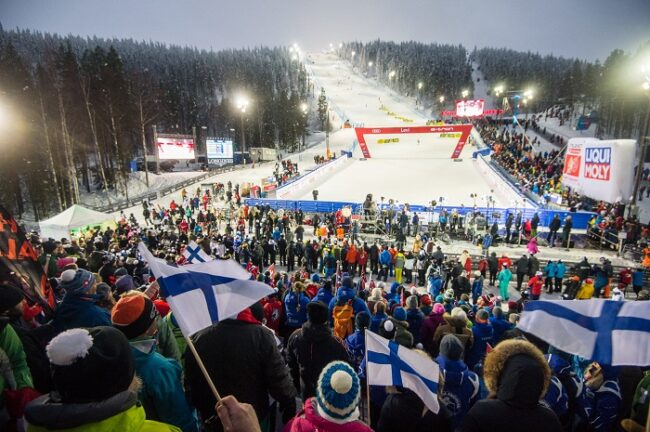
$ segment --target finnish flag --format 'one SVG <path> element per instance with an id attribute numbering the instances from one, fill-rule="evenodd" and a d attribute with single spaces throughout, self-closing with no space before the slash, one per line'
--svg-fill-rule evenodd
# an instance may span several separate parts
<path id="1" fill-rule="evenodd" d="M 650 302 L 642 301 L 617 301 L 598 299 L 587 300 L 535 301 L 526 303 L 518 328 L 534 335 L 560 350 L 608 365 L 619 366 L 650 366 Z"/>
<path id="2" fill-rule="evenodd" d="M 434 413 L 439 413 L 439 403 L 437 394 L 439 378 L 439 365 L 426 355 L 422 355 L 401 345 L 394 341 L 386 339 L 366 329 L 366 372 L 369 385 L 398 386 L 406 388 L 417 394 L 428 409 Z"/>
<path id="3" fill-rule="evenodd" d="M 144 244 L 140 243 L 137 248 L 143 258 L 148 264 L 160 286 L 161 293 L 169 304 L 183 334 L 189 336 L 221 320 L 234 317 L 241 311 L 274 292 L 270 286 L 250 279 L 251 275 L 233 260 L 214 260 L 202 263 L 176 267 L 168 264 L 163 260 L 154 257 Z"/>
<path id="4" fill-rule="evenodd" d="M 190 263 L 201 262 L 206 262 L 211 261 L 214 259 L 204 251 L 196 242 L 192 240 L 185 248 L 183 255 L 186 260 Z"/>

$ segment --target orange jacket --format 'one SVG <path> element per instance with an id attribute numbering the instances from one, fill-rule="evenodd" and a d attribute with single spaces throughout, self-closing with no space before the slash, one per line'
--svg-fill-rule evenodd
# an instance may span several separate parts
<path id="1" fill-rule="evenodd" d="M 349 264 L 353 264 L 356 263 L 357 259 L 357 255 L 358 255 L 356 247 L 353 244 L 348 250 L 346 256 L 346 260 Z"/>

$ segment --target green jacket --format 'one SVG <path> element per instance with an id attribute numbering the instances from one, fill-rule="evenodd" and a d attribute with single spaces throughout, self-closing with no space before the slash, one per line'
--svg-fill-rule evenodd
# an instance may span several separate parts
<path id="1" fill-rule="evenodd" d="M 181 357 L 183 356 L 187 348 L 187 342 L 180 329 L 174 322 L 173 318 L 173 312 L 168 313 L 163 320 L 164 321 L 164 325 L 171 329 L 173 335 L 176 341 L 177 346 Z"/>
<path id="2" fill-rule="evenodd" d="M 10 325 L 6 325 L 0 332 L 0 350 L 6 355 L 6 359 L 10 364 L 13 377 L 13 382 L 7 382 L 7 378 L 11 380 L 11 376 L 7 377 L 5 374 L 0 374 L 0 394 L 6 389 L 14 388 L 18 389 L 27 387 L 34 388 L 32 377 L 28 365 L 25 352 L 22 343 L 15 331 Z M 3 357 L 0 352 L 0 364 Z"/>
<path id="3" fill-rule="evenodd" d="M 133 394 L 129 401 L 121 400 L 117 404 L 124 404 L 129 407 L 111 416 L 105 417 L 95 412 L 99 410 L 109 410 L 114 407 L 100 407 L 101 403 L 91 404 L 77 404 L 71 405 L 51 403 L 46 395 L 29 404 L 26 413 L 28 432 L 45 432 L 49 431 L 66 432 L 166 432 L 180 432 L 179 428 L 163 423 L 146 420 L 144 408 L 135 402 L 137 398 Z M 84 422 L 83 419 L 95 417 L 95 421 Z M 107 402 L 115 407 L 115 403 Z M 81 425 L 75 425 L 81 422 Z"/>
<path id="4" fill-rule="evenodd" d="M 170 326 L 171 323 L 167 319 L 159 317 L 157 318 L 158 330 L 156 337 L 158 341 L 157 351 L 162 355 L 167 358 L 175 360 L 181 365 L 181 352 L 177 344 L 177 340 L 172 328 Z"/>
<path id="5" fill-rule="evenodd" d="M 632 403 L 631 418 L 641 424 L 645 422 L 648 414 L 650 398 L 650 371 L 646 371 L 642 379 L 637 386 Z"/>

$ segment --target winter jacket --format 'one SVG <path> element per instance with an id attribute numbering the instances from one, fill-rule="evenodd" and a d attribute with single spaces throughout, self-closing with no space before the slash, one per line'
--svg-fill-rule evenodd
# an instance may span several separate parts
<path id="1" fill-rule="evenodd" d="M 488 266 L 490 273 L 494 273 L 498 272 L 499 268 L 498 258 L 497 258 L 495 253 L 492 253 L 488 259 Z"/>
<path id="2" fill-rule="evenodd" d="M 462 419 L 479 398 L 479 391 L 480 387 L 479 378 L 477 374 L 469 370 L 467 366 L 462 360 L 456 361 L 450 360 L 439 356 L 436 360 L 439 365 L 441 370 L 441 374 L 444 378 L 444 387 L 439 400 L 446 406 L 450 413 L 454 427 L 458 427 Z"/>
<path id="3" fill-rule="evenodd" d="M 89 296 L 77 294 L 66 294 L 62 302 L 55 311 L 52 323 L 57 333 L 74 328 L 104 326 L 112 326 L 109 312 L 95 304 L 93 298 Z"/>
<path id="4" fill-rule="evenodd" d="M 516 265 L 516 273 L 519 274 L 528 274 L 529 264 L 528 258 L 524 257 L 522 257 L 517 260 Z"/>
<path id="5" fill-rule="evenodd" d="M 533 254 L 528 260 L 528 276 L 531 277 L 535 275 L 539 270 L 539 261 Z"/>
<path id="6" fill-rule="evenodd" d="M 0 401 L 3 397 L 2 392 L 9 389 L 19 389 L 27 387 L 32 388 L 34 387 L 33 381 L 27 361 L 26 354 L 21 341 L 14 329 L 9 325 L 5 325 L 0 332 L 0 353 L 6 354 L 6 358 L 11 363 L 7 365 L 2 361 L 3 370 L 5 365 L 8 370 L 4 370 L 0 375 Z M 10 377 L 13 378 L 13 383 L 6 382 Z M 15 388 L 12 387 L 15 383 Z"/>
<path id="7" fill-rule="evenodd" d="M 635 270 L 632 274 L 632 282 L 633 286 L 638 287 L 643 287 L 644 283 L 644 273 L 643 271 Z"/>
<path id="8" fill-rule="evenodd" d="M 384 249 L 379 255 L 379 263 L 383 266 L 390 266 L 392 260 L 392 256 L 388 250 Z"/>
<path id="9" fill-rule="evenodd" d="M 482 323 L 476 322 L 472 328 L 473 342 L 469 350 L 465 356 L 467 366 L 471 369 L 473 369 L 475 365 L 482 361 L 486 354 L 487 349 L 487 345 L 492 343 L 494 334 L 492 326 L 488 323 Z"/>
<path id="10" fill-rule="evenodd" d="M 473 333 L 467 326 L 467 321 L 459 319 L 458 317 L 453 317 L 447 313 L 443 317 L 445 321 L 445 323 L 437 328 L 434 335 L 433 350 L 434 357 L 439 354 L 439 350 L 440 342 L 445 335 L 452 334 L 459 338 L 464 347 L 464 353 L 466 356 L 473 343 Z"/>
<path id="11" fill-rule="evenodd" d="M 185 432 L 198 431 L 197 420 L 194 415 L 194 410 L 188 404 L 182 384 L 182 367 L 174 360 L 168 359 L 156 352 L 153 346 L 148 346 L 148 352 L 144 352 L 138 347 L 143 345 L 143 341 L 132 341 L 131 346 L 135 361 L 135 372 L 141 378 L 143 386 L 139 394 L 139 398 L 149 419 L 164 422 L 180 428 Z"/>
<path id="12" fill-rule="evenodd" d="M 311 432 L 315 431 L 328 432 L 372 432 L 371 428 L 359 420 L 355 420 L 342 424 L 333 422 L 321 416 L 315 407 L 317 403 L 315 399 L 311 398 L 305 402 L 304 408 L 294 416 L 284 428 L 282 432 Z"/>
<path id="13" fill-rule="evenodd" d="M 347 302 L 352 300 L 352 306 L 354 310 L 355 315 L 360 312 L 363 311 L 371 315 L 367 305 L 365 301 L 356 296 L 356 293 L 354 289 L 342 286 L 337 290 L 337 295 L 330 300 L 329 305 L 329 317 L 332 317 L 332 315 L 334 308 L 340 300 Z"/>
<path id="14" fill-rule="evenodd" d="M 541 295 L 542 288 L 543 282 L 543 278 L 540 276 L 534 276 L 528 281 L 528 286 L 530 290 L 531 295 L 535 295 L 537 296 Z"/>
<path id="15" fill-rule="evenodd" d="M 558 267 L 557 263 L 553 262 L 554 261 L 549 261 L 546 265 L 544 269 L 544 272 L 546 277 L 555 278 L 557 273 Z"/>
<path id="16" fill-rule="evenodd" d="M 490 324 L 492 325 L 493 331 L 493 339 L 491 343 L 493 347 L 495 346 L 502 340 L 505 333 L 513 328 L 513 325 L 506 320 L 502 318 L 497 318 L 492 315 L 489 319 Z"/>
<path id="17" fill-rule="evenodd" d="M 324 303 L 324 304 L 329 305 L 330 302 L 334 297 L 330 289 L 328 289 L 324 286 L 317 291 L 316 295 L 312 298 L 311 302 L 320 301 Z"/>
<path id="18" fill-rule="evenodd" d="M 28 423 L 27 432 L 43 432 L 47 431 L 68 432 L 112 432 L 116 431 L 125 432 L 181 432 L 177 427 L 145 419 L 145 409 L 139 404 L 137 394 L 127 390 L 101 402 L 97 402 L 81 404 L 64 404 L 56 402 L 47 395 L 42 396 L 29 404 L 25 411 L 25 416 Z"/>
<path id="19" fill-rule="evenodd" d="M 594 287 L 593 282 L 589 283 L 583 282 L 576 296 L 576 300 L 588 300 L 592 298 L 594 293 Z"/>
<path id="20" fill-rule="evenodd" d="M 566 418 L 569 409 L 568 402 L 568 396 L 566 390 L 560 380 L 555 376 L 551 376 L 551 378 L 547 392 L 540 401 L 541 404 L 553 411 L 563 424 L 562 419 Z"/>
<path id="21" fill-rule="evenodd" d="M 425 317 L 421 310 L 416 308 L 417 309 L 407 309 L 407 320 L 409 327 L 409 331 L 413 336 L 415 345 L 420 342 L 420 330 Z"/>
<path id="22" fill-rule="evenodd" d="M 292 328 L 300 328 L 307 320 L 307 306 L 310 301 L 309 297 L 305 294 L 303 292 L 291 290 L 286 295 L 284 299 L 285 313 L 286 318 L 285 325 Z"/>
<path id="23" fill-rule="evenodd" d="M 376 429 L 377 432 L 429 432 L 433 431 L 440 432 L 452 432 L 452 424 L 448 410 L 441 404 L 439 412 L 435 414 L 427 409 L 419 397 L 413 391 L 403 388 L 392 388 L 382 406 Z"/>
<path id="24" fill-rule="evenodd" d="M 619 385 L 617 379 L 605 380 L 601 386 L 596 390 L 586 389 L 586 405 L 588 416 L 588 421 L 591 427 L 594 432 L 607 432 L 613 430 L 621 403 L 622 398 Z"/>
<path id="25" fill-rule="evenodd" d="M 381 313 L 383 314 L 376 314 L 372 315 L 371 321 L 370 330 L 375 333 L 379 333 L 379 330 L 381 325 L 388 317 L 389 316 L 385 313 Z"/>
<path id="26" fill-rule="evenodd" d="M 566 273 L 566 267 L 565 263 L 561 262 L 557 262 L 556 267 L 557 267 L 555 277 L 560 279 L 564 278 L 564 277 Z"/>
<path id="27" fill-rule="evenodd" d="M 226 319 L 200 331 L 192 337 L 194 345 L 217 389 L 224 395 L 233 395 L 241 402 L 248 403 L 253 406 L 260 421 L 266 418 L 269 412 L 269 395 L 279 402 L 281 412 L 286 421 L 295 411 L 295 400 L 296 392 L 283 358 L 279 352 L 273 333 L 261 325 L 232 319 Z M 192 402 L 204 420 L 213 416 L 216 401 L 194 357 L 185 353 L 185 379 Z M 242 385 L 244 377 L 246 385 Z M 220 424 L 214 427 L 220 428 Z"/>
<path id="28" fill-rule="evenodd" d="M 340 339 L 334 336 L 331 329 L 325 324 L 315 324 L 308 322 L 290 336 L 286 351 L 288 364 L 295 388 L 300 390 L 300 395 L 303 401 L 315 395 L 318 377 L 325 366 L 331 362 L 337 360 L 349 362 L 349 357 Z"/>
<path id="29" fill-rule="evenodd" d="M 495 398 L 478 401 L 462 420 L 459 430 L 463 432 L 489 432 L 498 431 L 521 432 L 538 432 L 561 431 L 562 427 L 556 415 L 550 410 L 539 403 L 549 376 L 544 375 L 545 360 L 532 344 L 524 341 L 506 341 L 497 346 L 486 361 L 484 369 L 484 378 L 487 387 Z"/>
<path id="30" fill-rule="evenodd" d="M 355 370 L 358 371 L 361 363 L 365 355 L 365 330 L 357 329 L 345 339 L 345 344 L 349 357 L 350 362 Z"/>
<path id="31" fill-rule="evenodd" d="M 422 323 L 420 330 L 420 340 L 426 352 L 433 356 L 434 348 L 434 335 L 436 331 L 439 326 L 445 323 L 445 321 L 442 314 L 436 314 L 432 312 L 430 315 L 428 315 Z"/>

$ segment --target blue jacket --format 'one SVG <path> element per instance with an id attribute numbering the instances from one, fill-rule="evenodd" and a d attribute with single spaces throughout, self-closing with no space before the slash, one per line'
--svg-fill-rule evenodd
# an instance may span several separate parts
<path id="1" fill-rule="evenodd" d="M 363 359 L 365 355 L 365 335 L 364 330 L 357 329 L 345 339 L 345 341 L 350 359 L 355 370 L 358 370 Z"/>
<path id="2" fill-rule="evenodd" d="M 370 331 L 374 332 L 375 333 L 379 333 L 379 330 L 381 325 L 388 317 L 389 316 L 385 313 L 381 313 L 383 314 L 378 314 L 372 315 L 370 327 Z"/>
<path id="3" fill-rule="evenodd" d="M 285 322 L 286 326 L 293 328 L 300 328 L 307 320 L 307 305 L 310 301 L 307 295 L 301 292 L 299 293 L 292 290 L 287 293 L 285 297 L 284 302 L 286 320 Z"/>
<path id="4" fill-rule="evenodd" d="M 366 302 L 357 297 L 354 289 L 342 286 L 338 290 L 336 296 L 331 299 L 329 303 L 329 313 L 330 321 L 331 323 L 333 310 L 340 299 L 347 301 L 352 300 L 352 305 L 355 315 L 360 312 L 364 311 L 370 316 L 371 314 L 367 305 Z"/>
<path id="5" fill-rule="evenodd" d="M 481 296 L 483 291 L 483 278 L 481 277 L 475 279 L 472 284 L 472 296 L 473 298 L 477 298 Z"/>
<path id="6" fill-rule="evenodd" d="M 382 265 L 390 266 L 392 260 L 392 256 L 388 250 L 384 249 L 379 255 L 379 263 Z"/>
<path id="7" fill-rule="evenodd" d="M 610 431 L 616 422 L 616 420 L 620 406 L 622 400 L 619 385 L 617 380 L 605 380 L 598 390 L 594 390 L 586 389 L 586 409 L 588 416 L 588 420 L 594 432 L 605 432 Z"/>
<path id="8" fill-rule="evenodd" d="M 546 278 L 547 277 L 551 277 L 552 278 L 556 277 L 558 267 L 557 263 L 550 261 L 549 261 L 545 267 L 544 269 Z"/>
<path id="9" fill-rule="evenodd" d="M 272 232 L 272 236 L 273 238 L 276 242 L 280 240 L 282 234 L 280 230 L 277 228 Z"/>
<path id="10" fill-rule="evenodd" d="M 444 388 L 440 400 L 446 407 L 451 415 L 452 424 L 456 429 L 460 424 L 462 419 L 479 398 L 479 379 L 476 373 L 469 371 L 467 366 L 462 360 L 456 361 L 445 359 L 440 355 L 436 360 L 440 366 L 441 372 L 444 377 Z"/>
<path id="11" fill-rule="evenodd" d="M 428 282 L 428 291 L 432 298 L 433 299 L 435 299 L 440 293 L 442 286 L 442 279 L 438 276 L 439 277 L 434 276 L 430 276 Z"/>
<path id="12" fill-rule="evenodd" d="M 644 273 L 643 271 L 635 270 L 632 274 L 632 283 L 634 286 L 638 286 L 642 287 L 643 286 L 644 278 Z"/>
<path id="13" fill-rule="evenodd" d="M 77 294 L 66 294 L 61 303 L 54 312 L 54 317 L 52 323 L 57 332 L 62 332 L 69 329 L 83 327 L 112 326 L 110 314 L 107 310 L 96 305 L 93 296 L 89 296 Z"/>
<path id="14" fill-rule="evenodd" d="M 555 413 L 559 419 L 564 417 L 567 413 L 569 409 L 568 402 L 568 396 L 564 387 L 560 381 L 556 376 L 552 375 L 547 392 L 540 402 Z"/>
<path id="15" fill-rule="evenodd" d="M 501 341 L 505 333 L 513 328 L 513 325 L 503 318 L 498 319 L 492 315 L 489 319 L 490 324 L 492 325 L 493 331 L 493 338 L 491 344 L 494 347 L 497 343 Z"/>
<path id="16" fill-rule="evenodd" d="M 409 330 L 414 338 L 414 344 L 420 343 L 420 331 L 422 323 L 425 317 L 420 309 L 407 309 L 407 321 L 409 325 Z"/>
<path id="17" fill-rule="evenodd" d="M 182 383 L 182 367 L 174 360 L 165 358 L 153 349 L 147 354 L 132 346 L 132 351 L 134 356 L 136 374 L 141 378 L 143 385 L 138 396 L 143 405 L 148 419 L 170 424 L 179 427 L 185 432 L 198 431 L 197 419 L 194 414 L 194 410 L 190 406 L 185 395 Z"/>
<path id="18" fill-rule="evenodd" d="M 490 247 L 491 247 L 493 240 L 491 234 L 487 233 L 484 237 L 483 239 L 482 246 L 483 249 L 487 249 Z"/>
<path id="19" fill-rule="evenodd" d="M 324 285 L 323 287 L 322 287 L 318 290 L 316 295 L 313 297 L 312 302 L 316 301 L 320 301 L 324 303 L 325 305 L 329 305 L 330 302 L 334 296 L 329 289 L 325 289 Z"/>
<path id="20" fill-rule="evenodd" d="M 474 341 L 466 356 L 466 361 L 467 365 L 471 370 L 477 364 L 485 357 L 488 343 L 492 343 L 493 337 L 493 327 L 488 323 L 475 323 L 472 328 L 472 332 L 474 337 Z"/>
<path id="21" fill-rule="evenodd" d="M 557 262 L 556 267 L 557 267 L 555 277 L 558 278 L 564 278 L 566 271 L 566 267 L 565 263 L 561 262 Z"/>

